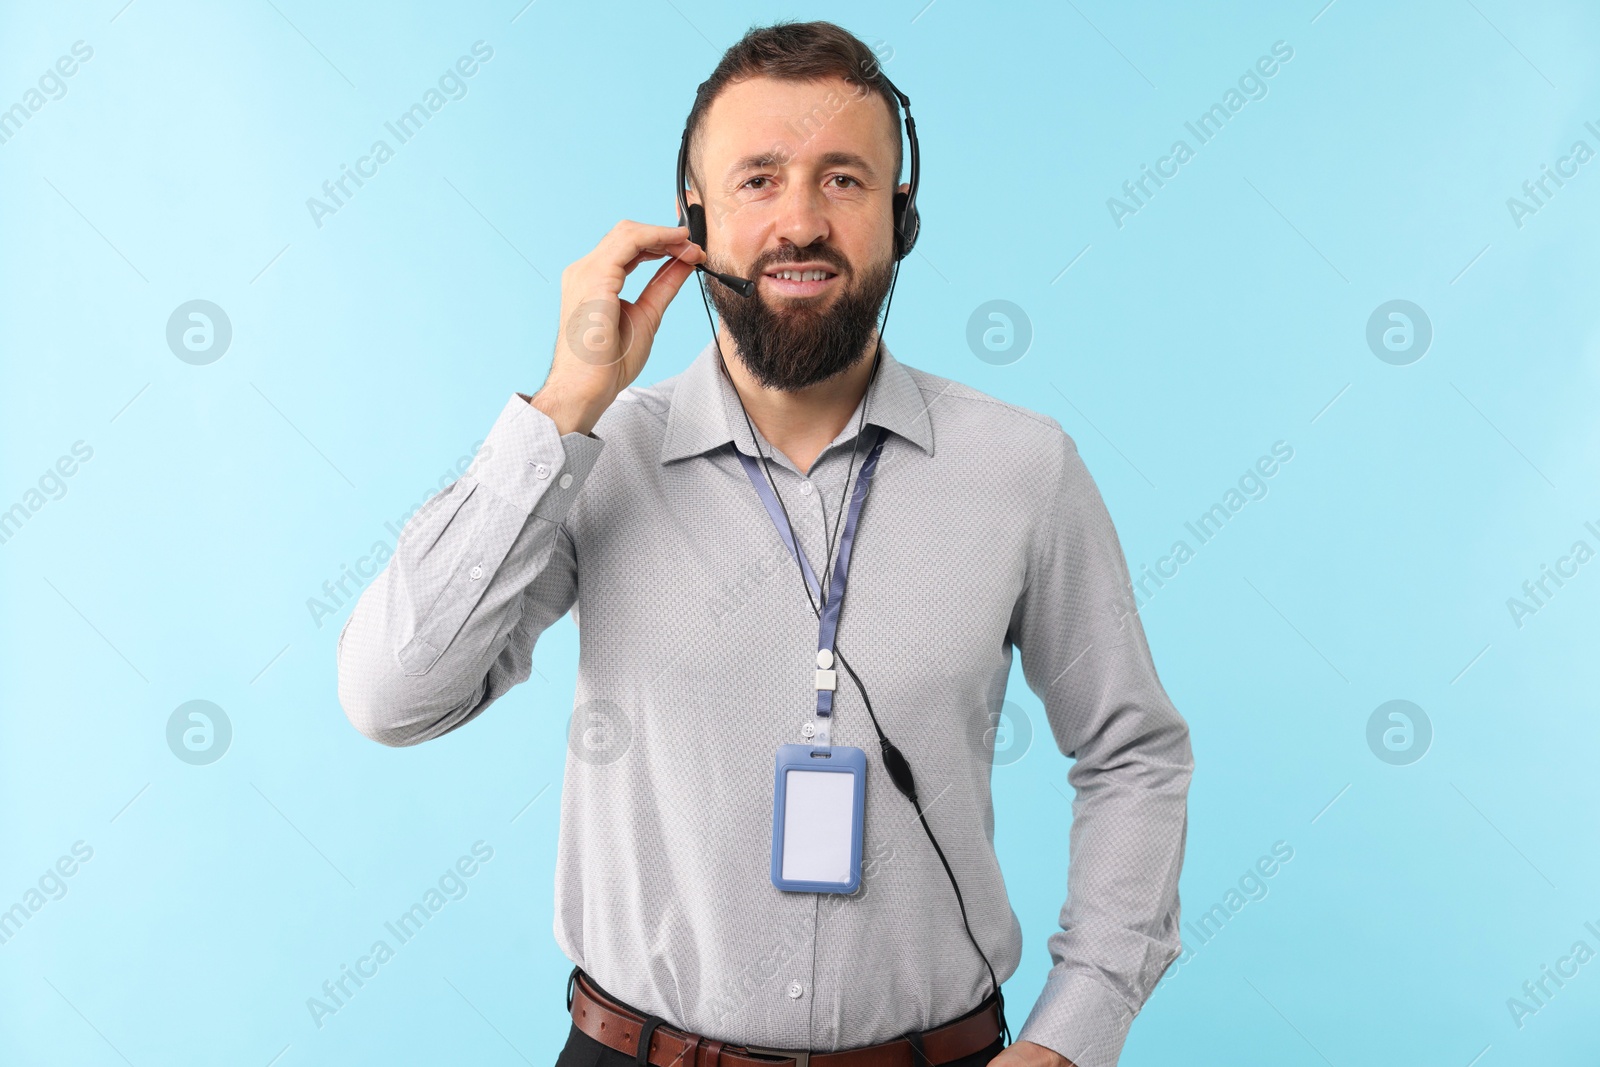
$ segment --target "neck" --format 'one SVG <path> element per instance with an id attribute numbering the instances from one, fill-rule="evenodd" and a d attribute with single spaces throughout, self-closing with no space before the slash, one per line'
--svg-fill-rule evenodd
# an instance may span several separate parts
<path id="1" fill-rule="evenodd" d="M 764 387 L 746 368 L 732 338 L 719 323 L 718 334 L 726 368 L 752 422 L 771 445 L 788 457 L 798 470 L 808 475 L 817 457 L 846 426 L 866 392 L 872 370 L 877 343 L 876 332 L 857 361 L 837 376 L 793 392 Z"/>

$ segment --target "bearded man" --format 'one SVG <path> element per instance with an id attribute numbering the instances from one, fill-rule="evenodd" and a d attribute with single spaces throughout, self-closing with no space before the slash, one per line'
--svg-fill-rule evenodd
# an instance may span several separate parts
<path id="1" fill-rule="evenodd" d="M 861 41 L 829 22 L 756 28 L 731 47 L 696 96 L 681 144 L 678 227 L 623 221 L 563 273 L 558 344 L 542 389 L 510 396 L 470 470 L 410 520 L 387 567 L 365 590 L 338 640 L 339 700 L 359 731 L 388 745 L 413 745 L 464 726 L 528 676 L 538 636 L 571 610 L 580 640 L 557 855 L 555 938 L 574 966 L 566 994 L 572 1022 L 559 1067 L 978 1067 L 1110 1067 L 1151 989 L 1180 951 L 1178 890 L 1192 761 L 1187 725 L 1165 695 L 1147 648 L 1116 533 L 1092 478 L 1058 421 L 897 361 L 879 334 L 898 268 L 916 238 L 917 149 L 908 104 Z M 1071 850 L 1067 888 L 1043 991 L 1012 1043 L 1000 988 L 1018 966 L 1023 942 L 994 851 L 989 771 L 1014 649 L 1069 769 L 1075 809 L 1032 816 L 1039 849 Z M 720 314 L 712 342 L 681 373 L 635 387 L 667 307 L 695 270 Z M 632 270 L 666 259 L 633 302 L 619 296 Z M 913 161 L 903 182 L 902 111 Z"/>

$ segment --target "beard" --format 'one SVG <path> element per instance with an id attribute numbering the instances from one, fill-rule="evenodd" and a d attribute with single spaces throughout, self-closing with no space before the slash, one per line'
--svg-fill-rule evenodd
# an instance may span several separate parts
<path id="1" fill-rule="evenodd" d="M 763 387 L 793 392 L 840 375 L 862 357 L 877 325 L 877 318 L 892 280 L 893 260 L 858 274 L 838 252 L 829 247 L 813 245 L 803 249 L 785 245 L 759 257 L 750 271 L 741 271 L 726 261 L 710 263 L 717 270 L 757 280 L 757 292 L 745 298 L 717 282 L 708 283 L 720 318 L 734 340 L 742 363 Z M 825 307 L 813 299 L 777 298 L 777 306 L 769 304 L 760 287 L 760 277 L 783 263 L 824 262 L 837 274 L 840 290 Z"/>

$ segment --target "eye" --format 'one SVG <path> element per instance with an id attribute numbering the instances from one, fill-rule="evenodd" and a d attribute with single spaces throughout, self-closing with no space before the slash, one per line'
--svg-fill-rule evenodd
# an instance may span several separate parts
<path id="1" fill-rule="evenodd" d="M 861 184 L 857 179 L 851 176 L 843 174 L 831 176 L 830 181 L 843 181 L 852 184 L 844 186 L 836 186 L 836 188 L 848 188 L 860 186 Z"/>
<path id="2" fill-rule="evenodd" d="M 755 189 L 763 188 L 766 186 L 758 186 L 751 184 L 758 182 L 769 182 L 772 180 L 767 176 L 757 176 L 747 180 L 743 185 Z"/>

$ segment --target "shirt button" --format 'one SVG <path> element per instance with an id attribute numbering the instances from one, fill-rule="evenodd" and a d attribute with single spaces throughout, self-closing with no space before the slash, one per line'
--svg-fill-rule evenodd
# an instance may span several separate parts
<path id="1" fill-rule="evenodd" d="M 787 988 L 787 994 L 792 999 L 798 999 L 803 995 L 804 991 L 803 986 L 797 981 L 792 981 Z"/>
<path id="2" fill-rule="evenodd" d="M 535 474 L 539 479 L 544 479 L 548 478 L 549 472 L 549 468 L 546 464 L 529 462 L 534 469 Z"/>
<path id="3" fill-rule="evenodd" d="M 804 480 L 800 486 L 800 490 L 803 495 L 810 495 L 813 490 L 812 483 L 808 480 Z"/>
<path id="4" fill-rule="evenodd" d="M 572 484 L 573 478 L 570 473 L 564 473 L 557 482 L 562 489 L 568 488 Z"/>
<path id="5" fill-rule="evenodd" d="M 475 565 L 469 573 L 472 580 L 477 580 L 481 578 L 482 573 L 482 569 L 481 565 Z"/>
<path id="6" fill-rule="evenodd" d="M 815 736 L 816 730 L 815 724 L 809 721 L 804 723 L 801 729 L 801 733 L 805 738 L 809 739 Z"/>

